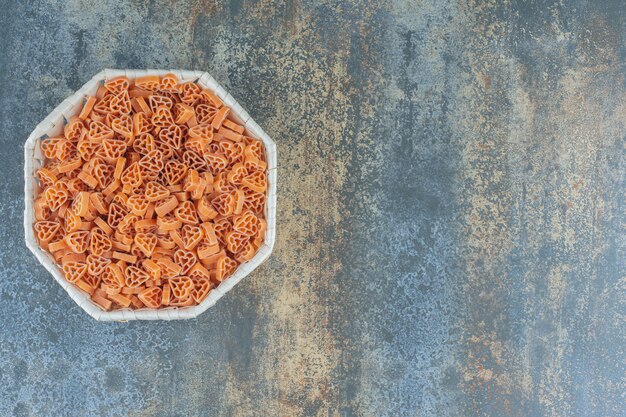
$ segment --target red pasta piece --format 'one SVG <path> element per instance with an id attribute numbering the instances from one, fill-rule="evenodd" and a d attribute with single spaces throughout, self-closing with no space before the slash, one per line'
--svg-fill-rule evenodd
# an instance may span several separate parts
<path id="1" fill-rule="evenodd" d="M 125 284 L 124 276 L 119 266 L 116 264 L 109 263 L 101 275 L 102 277 L 102 282 L 111 288 L 120 291 Z"/>
<path id="2" fill-rule="evenodd" d="M 148 102 L 150 109 L 152 113 L 156 113 L 159 106 L 160 107 L 164 107 L 170 111 L 173 107 L 174 103 L 172 99 L 163 95 L 153 95 L 149 97 Z"/>
<path id="3" fill-rule="evenodd" d="M 244 247 L 239 253 L 237 253 L 235 258 L 238 262 L 242 263 L 248 261 L 253 258 L 256 253 L 257 249 L 252 243 L 248 242 Z"/>
<path id="4" fill-rule="evenodd" d="M 42 168 L 37 171 L 36 175 L 39 182 L 40 187 L 45 188 L 51 186 L 58 181 L 58 177 L 50 170 L 45 168 Z"/>
<path id="5" fill-rule="evenodd" d="M 231 191 L 235 188 L 229 181 L 227 172 L 221 172 L 216 174 L 213 181 L 213 190 L 218 193 L 227 193 Z"/>
<path id="6" fill-rule="evenodd" d="M 244 159 L 244 165 L 247 171 L 251 172 L 258 171 L 265 171 L 267 167 L 267 163 L 266 162 L 259 159 L 254 156 L 250 156 L 246 155 Z"/>
<path id="7" fill-rule="evenodd" d="M 132 117 L 132 126 L 133 130 L 132 132 L 134 136 L 144 135 L 149 133 L 152 127 L 151 122 L 147 115 L 143 112 L 137 112 Z"/>
<path id="8" fill-rule="evenodd" d="M 116 159 L 121 157 L 125 154 L 127 146 L 125 141 L 121 140 L 113 139 L 104 139 L 101 144 L 103 150 L 107 158 L 112 159 Z"/>
<path id="9" fill-rule="evenodd" d="M 199 175 L 197 170 L 192 168 L 191 167 L 188 171 L 186 178 L 184 179 L 183 186 L 183 191 L 190 192 L 200 185 L 200 175 Z"/>
<path id="10" fill-rule="evenodd" d="M 139 219 L 139 217 L 129 212 L 119 223 L 117 227 L 117 231 L 121 233 L 126 235 L 130 235 L 134 232 L 135 228 L 135 224 Z"/>
<path id="11" fill-rule="evenodd" d="M 34 205 L 35 219 L 38 221 L 46 220 L 50 219 L 52 213 L 46 202 L 45 203 L 44 198 L 39 198 L 35 200 Z"/>
<path id="12" fill-rule="evenodd" d="M 90 114 L 90 118 L 95 121 L 98 114 L 103 119 L 96 121 L 101 121 L 104 119 L 104 115 L 108 114 L 111 110 L 110 105 L 111 101 L 115 95 L 111 93 L 109 93 L 98 99 L 93 107 L 93 111 Z"/>
<path id="13" fill-rule="evenodd" d="M 224 105 L 221 99 L 215 94 L 209 90 L 207 89 L 203 89 L 200 94 L 203 99 L 205 103 L 217 109 L 222 107 Z"/>
<path id="14" fill-rule="evenodd" d="M 242 143 L 235 143 L 227 140 L 223 140 L 219 142 L 220 152 L 226 156 L 230 165 L 244 162 L 244 147 Z"/>
<path id="15" fill-rule="evenodd" d="M 196 262 L 192 268 L 189 271 L 187 275 L 188 276 L 197 284 L 198 280 L 203 279 L 211 280 L 210 279 L 210 274 L 209 270 L 204 267 L 200 262 Z"/>
<path id="16" fill-rule="evenodd" d="M 156 261 L 161 269 L 162 273 L 162 278 L 169 279 L 179 275 L 181 269 L 180 265 L 179 265 L 174 262 L 168 257 L 165 256 L 160 258 Z"/>
<path id="17" fill-rule="evenodd" d="M 138 195 L 133 195 L 128 198 L 126 204 L 128 208 L 134 215 L 138 216 L 142 216 L 146 213 L 149 203 L 145 196 L 141 194 L 136 194 Z"/>
<path id="18" fill-rule="evenodd" d="M 88 141 L 90 140 L 80 140 L 77 145 L 77 151 L 81 158 L 85 161 L 91 160 L 92 156 L 100 149 L 100 144 L 93 142 Z"/>
<path id="19" fill-rule="evenodd" d="M 212 272 L 212 277 L 216 282 L 221 282 L 235 271 L 238 265 L 236 261 L 225 255 L 223 255 L 217 260 L 215 268 Z"/>
<path id="20" fill-rule="evenodd" d="M 211 203 L 215 209 L 218 213 L 224 216 L 228 216 L 233 214 L 237 203 L 233 194 L 228 192 L 226 193 L 221 193 L 217 194 L 211 199 Z"/>
<path id="21" fill-rule="evenodd" d="M 50 137 L 42 140 L 40 144 L 40 147 L 45 157 L 49 159 L 53 159 L 56 158 L 57 152 L 57 144 L 65 138 L 54 137 Z"/>
<path id="22" fill-rule="evenodd" d="M 247 170 L 244 165 L 240 163 L 235 163 L 237 164 L 233 165 L 227 177 L 229 182 L 235 185 L 241 185 L 242 181 L 248 174 Z"/>
<path id="23" fill-rule="evenodd" d="M 201 94 L 200 96 L 201 91 L 200 87 L 195 83 L 191 82 L 187 82 L 179 85 L 179 90 L 182 102 L 186 104 L 191 106 L 195 106 L 202 98 Z"/>
<path id="24" fill-rule="evenodd" d="M 108 214 L 108 209 L 105 205 L 104 199 L 102 193 L 98 192 L 94 192 L 89 195 L 90 202 L 91 206 L 95 208 L 99 214 L 104 215 L 104 214 Z"/>
<path id="25" fill-rule="evenodd" d="M 212 126 L 214 130 L 219 130 L 223 122 L 229 114 L 230 110 L 228 107 L 221 107 L 216 113 L 211 123 L 211 127 Z"/>
<path id="26" fill-rule="evenodd" d="M 262 161 L 265 161 L 265 158 L 263 144 L 261 141 L 252 139 L 247 144 L 244 151 L 245 156 L 252 156 Z"/>
<path id="27" fill-rule="evenodd" d="M 205 236 L 201 240 L 196 248 L 196 251 L 199 259 L 206 259 L 212 255 L 217 254 L 220 250 L 220 246 L 215 238 L 215 243 L 211 243 L 211 240 Z"/>
<path id="28" fill-rule="evenodd" d="M 87 99 L 78 117 L 82 120 L 85 121 L 91 112 L 96 102 L 96 98 L 92 96 Z"/>
<path id="29" fill-rule="evenodd" d="M 210 124 L 215 116 L 218 109 L 212 105 L 204 104 L 198 104 L 195 109 L 195 113 L 198 124 Z"/>
<path id="30" fill-rule="evenodd" d="M 231 230 L 232 232 L 233 227 L 230 221 L 226 218 L 214 219 L 214 231 L 217 238 L 222 245 L 226 245 L 226 236 Z"/>
<path id="31" fill-rule="evenodd" d="M 187 165 L 191 169 L 193 169 L 197 171 L 202 172 L 207 171 L 208 167 L 207 163 L 204 158 L 194 151 L 190 150 L 184 150 L 182 157 L 183 163 Z"/>
<path id="32" fill-rule="evenodd" d="M 183 103 L 177 103 L 174 107 L 175 119 L 175 123 L 181 125 L 185 123 L 193 117 L 195 113 L 194 108 L 190 106 Z"/>
<path id="33" fill-rule="evenodd" d="M 65 222 L 65 229 L 66 233 L 70 233 L 79 230 L 82 224 L 80 217 L 75 214 L 72 210 L 68 210 L 66 213 L 64 220 Z"/>
<path id="34" fill-rule="evenodd" d="M 178 201 L 175 196 L 170 196 L 165 199 L 158 201 L 155 206 L 155 213 L 160 217 L 164 217 L 178 206 Z"/>
<path id="35" fill-rule="evenodd" d="M 75 147 L 73 143 L 66 139 L 61 139 L 56 145 L 56 158 L 62 161 L 64 161 L 70 158 L 77 152 Z"/>

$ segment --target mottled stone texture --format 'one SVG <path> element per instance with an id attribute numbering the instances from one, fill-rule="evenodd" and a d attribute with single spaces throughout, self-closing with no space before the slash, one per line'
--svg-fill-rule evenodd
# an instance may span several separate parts
<path id="1" fill-rule="evenodd" d="M 626 415 L 626 270 L 624 260 L 624 139 L 626 132 L 626 7 L 622 1 L 363 1 L 180 1 L 169 4 L 153 1 L 0 1 L 0 179 L 4 196 L 0 203 L 0 416 L 35 416 L 622 416 Z M 22 240 L 22 146 L 29 132 L 55 105 L 104 67 L 123 68 L 184 68 L 210 71 L 277 142 L 279 153 L 278 241 L 272 258 L 197 320 L 170 322 L 97 323 L 80 310 L 29 253 Z"/>

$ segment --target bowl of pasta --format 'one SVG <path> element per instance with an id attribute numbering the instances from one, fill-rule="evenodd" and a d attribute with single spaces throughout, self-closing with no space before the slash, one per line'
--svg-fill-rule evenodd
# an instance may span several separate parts
<path id="1" fill-rule="evenodd" d="M 25 202 L 24 225 L 26 244 L 40 262 L 78 305 L 96 320 L 108 321 L 185 319 L 196 317 L 210 307 L 269 257 L 275 243 L 277 154 L 275 143 L 223 87 L 208 72 L 176 70 L 103 70 L 53 110 L 34 130 L 25 143 Z"/>

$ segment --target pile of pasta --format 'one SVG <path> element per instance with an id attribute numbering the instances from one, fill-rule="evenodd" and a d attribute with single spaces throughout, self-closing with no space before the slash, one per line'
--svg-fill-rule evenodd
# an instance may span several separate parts
<path id="1" fill-rule="evenodd" d="M 53 255 L 68 281 L 89 294 L 94 302 L 106 310 L 125 308 L 159 308 L 169 306 L 191 306 L 199 303 L 221 282 L 235 271 L 239 264 L 253 258 L 264 240 L 267 224 L 264 216 L 267 184 L 267 164 L 263 142 L 245 135 L 245 129 L 231 118 L 230 109 L 212 92 L 193 82 L 180 82 L 173 73 L 162 76 L 145 76 L 132 80 L 122 77 L 106 81 L 93 96 L 87 99 L 80 114 L 67 122 L 62 136 L 42 139 L 40 146 L 46 161 L 36 175 L 41 190 L 34 202 L 35 218 L 34 230 L 41 247 Z"/>

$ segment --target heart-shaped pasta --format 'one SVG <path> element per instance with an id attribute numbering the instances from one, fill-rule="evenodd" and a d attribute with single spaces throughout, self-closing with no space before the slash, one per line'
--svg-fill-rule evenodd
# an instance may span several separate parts
<path id="1" fill-rule="evenodd" d="M 84 292 L 104 310 L 183 308 L 203 303 L 215 287 L 235 273 L 239 265 L 254 258 L 264 241 L 267 229 L 266 206 L 269 181 L 267 152 L 262 141 L 254 138 L 259 128 L 244 126 L 242 113 L 197 80 L 180 79 L 178 71 L 163 75 L 115 76 L 100 84 L 53 134 L 40 140 L 42 162 L 33 173 L 39 192 L 31 202 L 34 234 L 42 250 L 49 252 L 71 286 Z"/>

